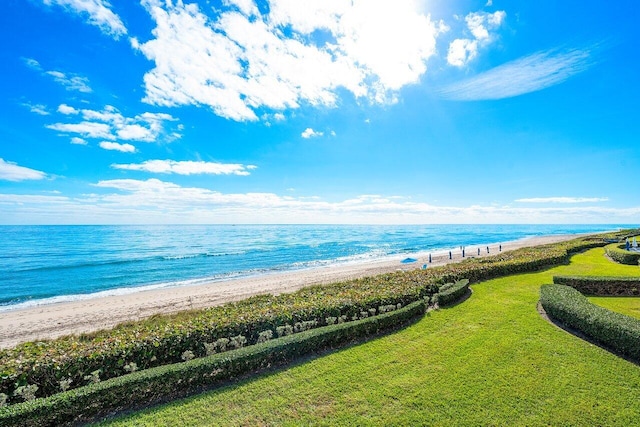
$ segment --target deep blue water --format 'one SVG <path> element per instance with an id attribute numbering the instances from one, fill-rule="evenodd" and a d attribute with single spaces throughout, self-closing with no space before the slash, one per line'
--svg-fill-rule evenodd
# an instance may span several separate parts
<path id="1" fill-rule="evenodd" d="M 627 225 L 435 225 L 413 226 L 245 225 L 173 226 L 0 226 L 0 311 L 19 306 L 74 299 L 99 292 L 109 294 L 126 293 L 141 289 L 191 285 L 234 277 L 378 258 L 393 255 L 442 250 L 468 245 L 499 243 L 533 236 L 597 232 L 632 227 Z"/>

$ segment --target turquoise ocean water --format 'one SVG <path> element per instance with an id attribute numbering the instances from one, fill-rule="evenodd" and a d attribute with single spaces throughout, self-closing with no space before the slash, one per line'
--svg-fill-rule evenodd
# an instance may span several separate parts
<path id="1" fill-rule="evenodd" d="M 629 225 L 431 225 L 417 226 L 243 225 L 173 226 L 0 226 L 0 311 L 33 305 L 84 298 L 96 295 L 124 294 L 146 289 L 191 285 L 237 277 L 265 274 L 273 272 L 376 259 L 390 256 L 451 249 L 458 247 L 497 243 L 544 235 L 598 232 L 633 227 Z"/>

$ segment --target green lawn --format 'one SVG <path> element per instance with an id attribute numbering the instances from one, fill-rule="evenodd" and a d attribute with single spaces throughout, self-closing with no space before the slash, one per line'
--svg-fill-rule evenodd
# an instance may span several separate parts
<path id="1" fill-rule="evenodd" d="M 589 297 L 590 302 L 616 312 L 640 319 L 640 297 Z"/>
<path id="2" fill-rule="evenodd" d="M 307 361 L 277 372 L 265 374 L 241 383 L 138 413 L 112 422 L 107 425 L 173 426 L 178 425 L 473 425 L 618 425 L 623 426 L 640 425 L 640 368 L 561 330 L 542 319 L 536 310 L 540 284 L 551 283 L 553 274 L 571 274 L 621 276 L 640 276 L 638 267 L 615 264 L 605 258 L 603 249 L 595 249 L 574 257 L 571 264 L 534 274 L 517 275 L 475 284 L 471 298 L 458 306 L 433 312 L 415 324 L 391 335 Z"/>

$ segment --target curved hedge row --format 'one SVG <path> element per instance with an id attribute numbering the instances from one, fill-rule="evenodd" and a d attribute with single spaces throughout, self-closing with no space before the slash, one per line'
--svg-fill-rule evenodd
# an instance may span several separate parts
<path id="1" fill-rule="evenodd" d="M 640 265 L 640 253 L 633 252 L 625 250 L 625 245 L 623 244 L 616 243 L 605 246 L 605 250 L 606 254 L 613 260 L 619 263 L 629 265 Z"/>
<path id="2" fill-rule="evenodd" d="M 542 285 L 540 292 L 540 303 L 549 316 L 568 326 L 577 330 L 599 343 L 640 363 L 640 320 L 621 314 L 593 304 L 577 290 L 569 286 L 555 285 Z"/>
<path id="3" fill-rule="evenodd" d="M 438 306 L 444 306 L 452 304 L 458 301 L 465 295 L 468 290 L 469 286 L 469 279 L 462 279 L 464 280 L 459 280 L 454 283 L 449 283 L 442 286 L 439 291 L 436 295 Z"/>
<path id="4" fill-rule="evenodd" d="M 584 294 L 600 296 L 640 296 L 640 277 L 608 277 L 586 276 L 553 276 L 553 283 L 556 284 L 569 286 Z"/>
<path id="5" fill-rule="evenodd" d="M 54 395 L 50 397 L 21 403 L 0 409 L 0 425 L 23 426 L 53 426 L 90 421 L 118 410 L 132 407 L 132 398 L 136 407 L 154 403 L 170 397 L 175 398 L 269 367 L 283 364 L 300 357 L 325 349 L 337 347 L 361 338 L 398 327 L 425 313 L 426 304 L 423 299 L 400 309 L 362 320 L 328 326 L 272 340 L 259 344 L 221 354 L 196 359 L 186 362 L 152 368 Z"/>
<path id="6" fill-rule="evenodd" d="M 311 326 L 323 326 L 342 319 L 350 320 L 366 316 L 373 310 L 399 304 L 403 306 L 424 298 L 431 300 L 438 290 L 438 285 L 467 278 L 472 282 L 518 273 L 530 272 L 552 265 L 568 262 L 570 255 L 581 250 L 605 245 L 601 238 L 589 238 L 507 252 L 490 257 L 470 259 L 457 263 L 431 269 L 386 274 L 327 285 L 309 287 L 289 294 L 259 296 L 235 303 L 168 316 L 158 316 L 120 326 L 115 329 L 77 336 L 70 336 L 51 341 L 25 343 L 10 349 L 0 351 L 0 398 L 5 393 L 9 403 L 21 402 L 25 396 L 15 392 L 22 387 L 37 386 L 35 397 L 49 396 L 67 388 L 81 387 L 90 382 L 122 376 L 135 368 L 139 370 L 180 362 L 186 357 L 201 357 L 218 350 L 217 343 L 234 340 L 236 346 L 249 345 L 260 341 L 268 331 L 273 334 L 296 328 L 303 330 Z"/>

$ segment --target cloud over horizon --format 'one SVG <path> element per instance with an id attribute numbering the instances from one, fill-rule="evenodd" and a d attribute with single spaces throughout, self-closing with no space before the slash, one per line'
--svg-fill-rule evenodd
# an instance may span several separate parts
<path id="1" fill-rule="evenodd" d="M 609 200 L 608 198 L 588 197 L 543 197 L 541 198 L 523 198 L 515 200 L 516 202 L 523 203 L 559 203 L 563 204 L 584 203 L 590 203 L 605 202 Z"/>
<path id="2" fill-rule="evenodd" d="M 490 223 L 498 224 L 529 223 L 603 223 L 602 218 L 607 218 L 610 223 L 632 223 L 640 214 L 640 206 L 627 208 L 583 207 L 538 207 L 516 208 L 509 206 L 439 206 L 422 202 L 416 202 L 402 196 L 362 195 L 337 201 L 326 201 L 319 197 L 300 197 L 284 196 L 268 192 L 226 193 L 204 188 L 185 186 L 152 178 L 147 180 L 125 179 L 102 180 L 92 185 L 97 189 L 106 191 L 99 194 L 94 193 L 72 198 L 58 194 L 51 196 L 20 194 L 0 194 L 0 213 L 9 211 L 16 215 L 37 215 L 39 211 L 57 215 L 59 219 L 81 223 L 281 223 L 309 223 L 424 224 L 427 217 L 432 224 L 471 223 L 479 224 Z"/>

